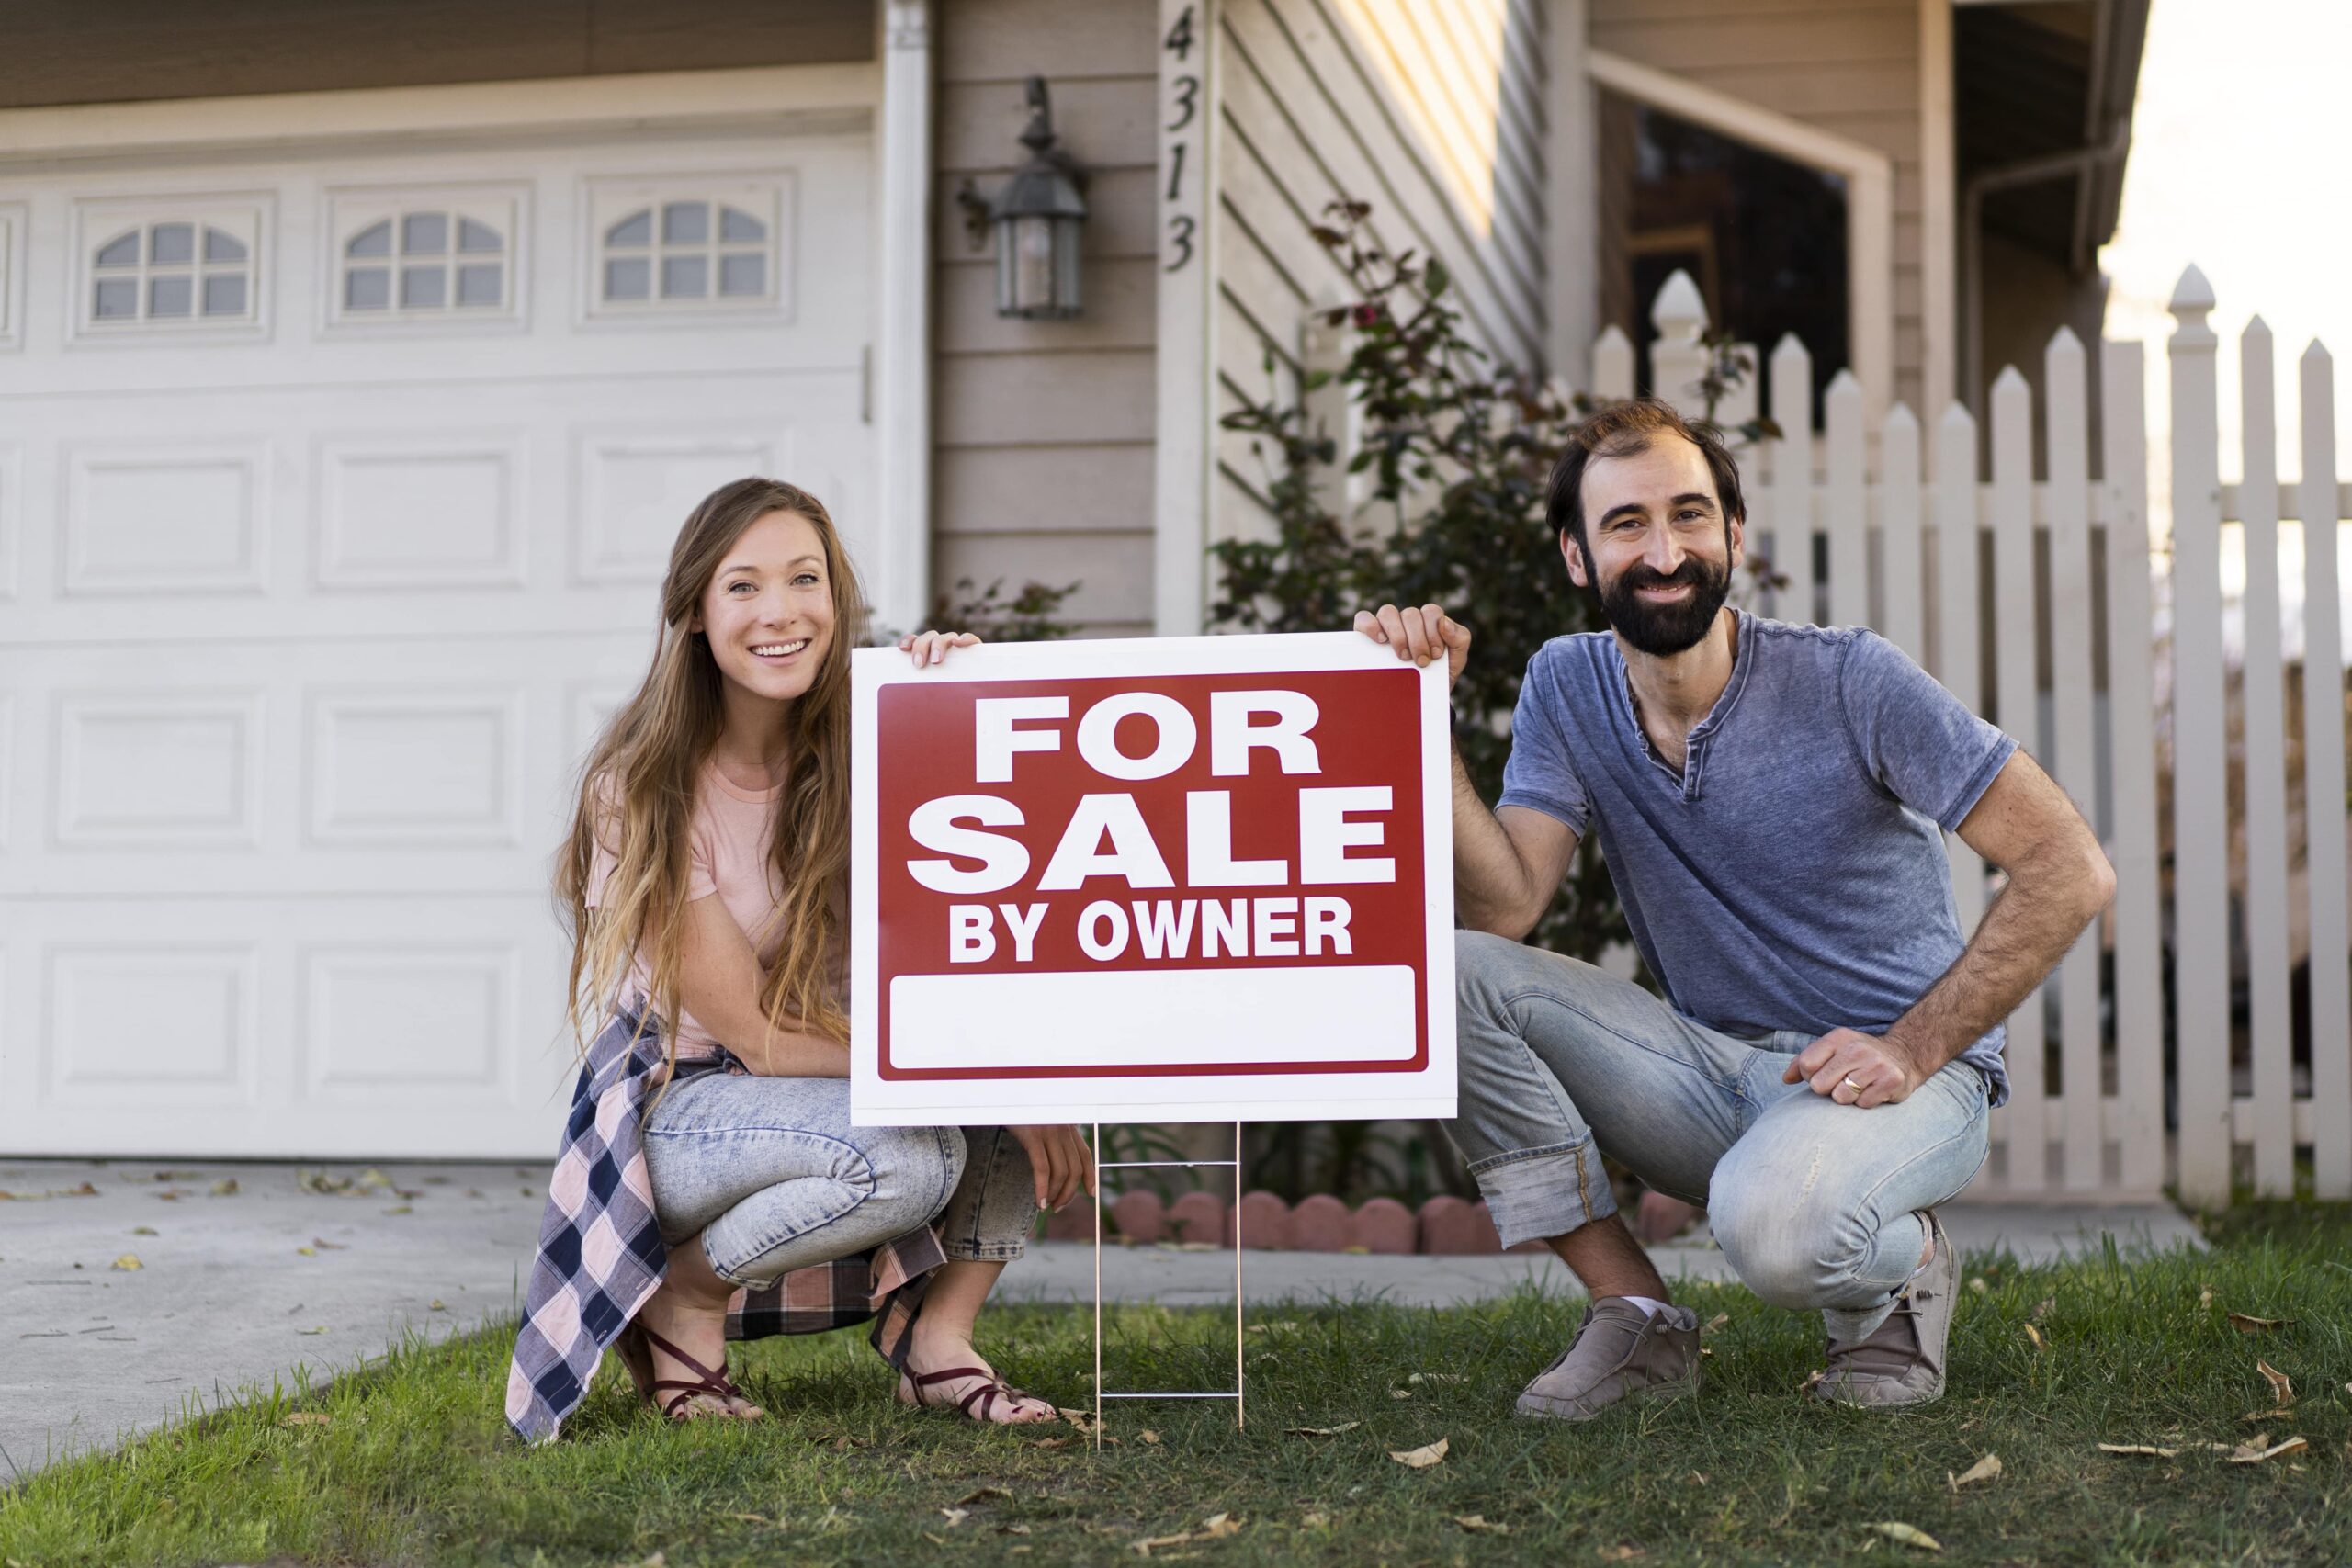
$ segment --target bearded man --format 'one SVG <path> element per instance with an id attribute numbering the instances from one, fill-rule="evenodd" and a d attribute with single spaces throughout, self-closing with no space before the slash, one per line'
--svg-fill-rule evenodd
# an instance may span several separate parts
<path id="1" fill-rule="evenodd" d="M 1611 631 L 1554 638 L 1528 664 L 1498 808 L 1490 810 L 1453 759 L 1461 1114 L 1450 1129 L 1507 1245 L 1540 1236 L 1586 1286 L 1591 1302 L 1573 1341 L 1518 1401 L 1522 1414 L 1583 1421 L 1621 1399 L 1698 1388 L 1699 1330 L 1617 1215 L 1599 1153 L 1623 1160 L 1651 1188 L 1706 1207 L 1720 1247 L 1742 1281 L 1767 1303 L 1823 1312 L 1827 1364 L 1811 1396 L 1871 1408 L 1920 1404 L 1940 1396 L 1958 1262 L 1934 1212 L 1970 1180 L 1987 1153 L 1987 1111 L 2007 1098 L 2003 1027 L 2112 896 L 2113 871 L 2083 818 L 2014 739 L 1975 716 L 1894 646 L 1867 629 L 1787 624 L 1724 607 L 1746 523 L 1737 468 L 1715 433 L 1648 399 L 1604 409 L 1556 463 L 1546 502 L 1571 582 L 1595 590 Z M 1632 931 L 1663 998 L 1583 962 L 1524 945 L 1589 831 L 1596 831 Z M 1458 679 L 1472 631 L 1432 605 L 1358 613 L 1355 628 L 1419 664 L 1442 658 Z M 2007 878 L 1972 939 L 1962 942 L 1940 829 L 1953 830 Z"/>

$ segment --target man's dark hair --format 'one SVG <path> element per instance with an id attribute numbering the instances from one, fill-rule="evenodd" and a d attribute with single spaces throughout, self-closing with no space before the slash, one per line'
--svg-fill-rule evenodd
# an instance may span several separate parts
<path id="1" fill-rule="evenodd" d="M 1672 406 L 1655 398 L 1645 397 L 1607 405 L 1580 425 L 1555 464 L 1547 487 L 1546 520 L 1558 533 L 1575 539 L 1589 568 L 1591 560 L 1581 499 L 1581 483 L 1588 465 L 1594 457 L 1615 458 L 1637 455 L 1663 434 L 1677 434 L 1698 447 L 1707 462 L 1727 528 L 1733 520 L 1745 520 L 1745 507 L 1737 468 L 1718 430 L 1709 423 L 1686 421 Z"/>

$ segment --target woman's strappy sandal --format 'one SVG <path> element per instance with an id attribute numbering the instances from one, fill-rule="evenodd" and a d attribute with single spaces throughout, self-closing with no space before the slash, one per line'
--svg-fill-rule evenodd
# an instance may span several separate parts
<path id="1" fill-rule="evenodd" d="M 973 1366 L 920 1374 L 910 1366 L 913 1326 L 921 1311 L 929 1278 L 913 1279 L 893 1292 L 876 1320 L 868 1341 L 901 1378 L 898 1402 L 928 1408 L 946 1408 L 947 1400 L 933 1401 L 927 1392 L 932 1387 L 963 1378 L 978 1378 L 984 1382 L 953 1403 L 968 1419 L 986 1424 L 999 1424 L 990 1420 L 1000 1400 L 1014 1407 L 1026 1399 L 1053 1407 L 1051 1402 L 1012 1387 L 988 1368 Z"/>
<path id="2" fill-rule="evenodd" d="M 642 1398 L 657 1406 L 667 1421 L 682 1423 L 715 1416 L 744 1420 L 762 1419 L 764 1416 L 746 1416 L 731 1408 L 692 1412 L 683 1409 L 695 1397 L 706 1395 L 723 1401 L 750 1403 L 748 1395 L 721 1369 L 713 1371 L 641 1323 L 631 1322 L 616 1343 Z M 697 1375 L 695 1381 L 655 1378 L 650 1348 L 658 1349 Z M 662 1390 L 678 1391 L 662 1400 Z"/>
<path id="3" fill-rule="evenodd" d="M 933 1403 L 926 1392 L 931 1386 L 960 1379 L 978 1378 L 984 1381 L 954 1404 L 968 1418 L 984 1425 L 998 1424 L 991 1419 L 999 1400 L 1015 1409 L 1023 1400 L 1048 1403 L 1006 1383 L 989 1368 L 972 1366 L 923 1374 L 907 1369 L 901 1370 L 905 1387 L 912 1391 L 914 1405 L 924 1407 L 944 1407 L 944 1402 Z M 976 1401 L 981 1402 L 978 1410 L 973 1409 Z"/>

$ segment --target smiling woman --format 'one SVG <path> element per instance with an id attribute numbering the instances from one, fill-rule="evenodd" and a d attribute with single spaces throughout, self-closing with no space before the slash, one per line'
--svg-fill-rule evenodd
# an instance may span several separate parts
<path id="1" fill-rule="evenodd" d="M 1072 1128 L 860 1128 L 851 1124 L 843 1006 L 850 647 L 865 626 L 865 601 L 828 511 L 808 491 L 770 479 L 743 479 L 712 492 L 689 517 L 670 555 L 654 664 L 590 754 L 556 881 L 573 934 L 569 1007 L 586 1057 L 555 1174 L 509 1380 L 507 1419 L 526 1438 L 548 1438 L 580 1401 L 606 1348 L 617 1350 L 641 1393 L 672 1419 L 762 1416 L 725 1373 L 725 1337 L 825 1328 L 880 1315 L 874 1344 L 901 1373 L 900 1402 L 952 1401 L 978 1421 L 1052 1420 L 1054 1406 L 1009 1388 L 970 1347 L 974 1317 L 1005 1262 L 1020 1255 L 1039 1207 L 1064 1204 L 1092 1179 L 1091 1156 Z M 900 644 L 920 663 L 936 661 L 972 637 L 928 632 Z"/>

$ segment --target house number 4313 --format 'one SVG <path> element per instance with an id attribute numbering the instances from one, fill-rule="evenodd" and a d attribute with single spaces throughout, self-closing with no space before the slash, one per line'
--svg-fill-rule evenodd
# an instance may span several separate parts
<path id="1" fill-rule="evenodd" d="M 1200 183 L 1194 149 L 1201 134 L 1203 76 L 1190 58 L 1197 45 L 1205 58 L 1206 45 L 1196 34 L 1196 6 L 1187 3 L 1179 8 L 1162 40 L 1163 58 L 1161 77 L 1166 115 L 1162 125 L 1166 178 L 1162 189 L 1168 258 L 1163 269 L 1167 274 L 1185 270 L 1194 258 L 1199 224 L 1196 191 Z"/>

